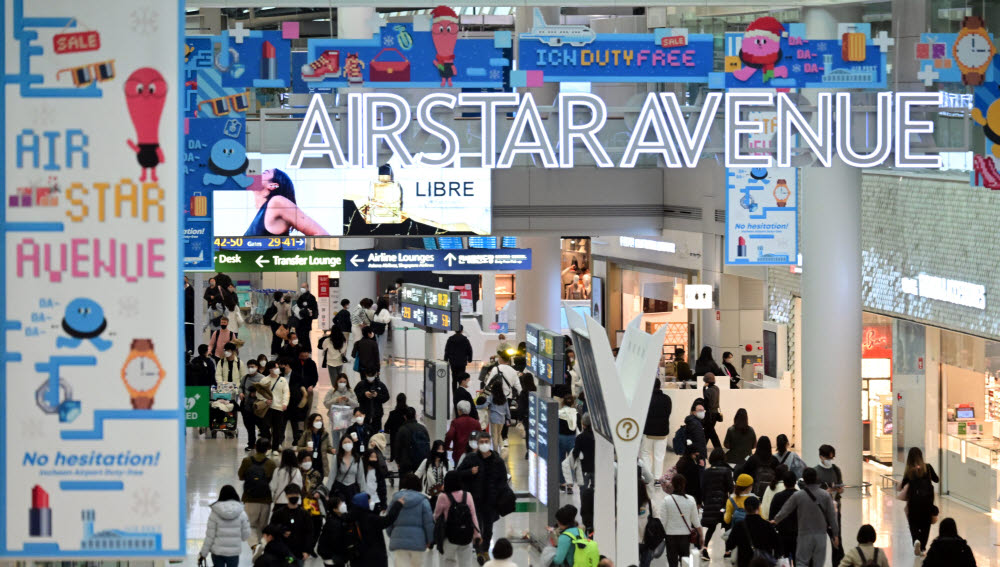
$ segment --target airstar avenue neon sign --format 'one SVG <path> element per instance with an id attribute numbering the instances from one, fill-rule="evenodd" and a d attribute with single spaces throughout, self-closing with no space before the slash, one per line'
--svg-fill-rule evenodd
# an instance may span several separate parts
<path id="1" fill-rule="evenodd" d="M 785 92 L 710 92 L 691 130 L 674 93 L 649 93 L 620 160 L 615 164 L 597 137 L 607 121 L 607 109 L 600 97 L 583 93 L 560 93 L 556 102 L 558 113 L 558 140 L 550 140 L 531 93 L 437 93 L 424 96 L 416 106 L 416 123 L 423 132 L 440 141 L 440 153 L 410 153 L 403 141 L 403 134 L 412 124 L 411 106 L 402 97 L 391 93 L 353 93 L 348 96 L 347 140 L 339 139 L 320 95 L 314 95 L 289 157 L 288 168 L 301 167 L 305 158 L 324 158 L 332 168 L 377 166 L 379 145 L 384 142 L 404 166 L 442 167 L 457 166 L 460 158 L 478 158 L 483 168 L 509 168 L 518 155 L 532 155 L 547 168 L 574 168 L 574 151 L 579 148 L 588 151 L 599 167 L 633 168 L 641 155 L 660 155 L 668 168 L 695 167 L 703 152 L 711 126 L 719 111 L 725 114 L 725 166 L 730 168 L 789 167 L 796 134 L 824 167 L 830 167 L 834 153 L 849 166 L 861 168 L 877 167 L 893 156 L 895 168 L 941 168 L 939 155 L 912 152 L 913 135 L 932 135 L 934 122 L 913 117 L 914 112 L 938 108 L 942 103 L 941 92 L 879 93 L 867 136 L 872 142 L 861 152 L 852 147 L 852 101 L 850 92 L 817 94 L 814 127 Z M 474 153 L 460 153 L 458 134 L 433 116 L 433 112 L 461 108 L 480 112 L 480 147 Z M 764 124 L 749 117 L 749 112 L 776 111 L 776 157 L 740 150 L 747 136 L 764 133 Z M 515 111 L 515 118 L 505 139 L 497 140 L 497 112 Z"/>

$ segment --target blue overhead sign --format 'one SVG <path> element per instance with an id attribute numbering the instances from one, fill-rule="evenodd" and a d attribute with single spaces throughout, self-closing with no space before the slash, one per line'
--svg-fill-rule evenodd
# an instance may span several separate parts
<path id="1" fill-rule="evenodd" d="M 501 250 L 368 250 L 346 251 L 346 271 L 427 271 L 502 270 L 531 270 L 531 249 L 503 249 Z"/>

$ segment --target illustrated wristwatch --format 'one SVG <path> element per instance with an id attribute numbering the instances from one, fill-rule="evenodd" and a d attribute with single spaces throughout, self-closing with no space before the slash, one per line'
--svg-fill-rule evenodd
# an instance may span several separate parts
<path id="1" fill-rule="evenodd" d="M 785 207 L 790 196 L 790 190 L 785 179 L 778 179 L 774 188 L 773 193 L 778 207 Z"/>
<path id="2" fill-rule="evenodd" d="M 991 60 L 996 51 L 995 47 L 985 28 L 983 18 L 976 16 L 968 16 L 963 19 L 962 27 L 955 40 L 952 49 L 952 54 L 962 74 L 962 80 L 965 85 L 976 86 L 982 85 L 985 81 L 985 74 L 991 64 Z"/>
<path id="3" fill-rule="evenodd" d="M 134 339 L 131 344 L 130 351 L 122 368 L 122 379 L 130 395 L 133 409 L 152 409 L 155 394 L 161 384 L 166 373 L 154 351 L 153 341 L 149 339 Z"/>

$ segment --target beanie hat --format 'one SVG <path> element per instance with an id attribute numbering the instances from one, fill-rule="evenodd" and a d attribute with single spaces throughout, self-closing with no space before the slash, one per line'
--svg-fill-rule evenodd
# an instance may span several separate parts
<path id="1" fill-rule="evenodd" d="M 762 37 L 777 42 L 782 36 L 785 31 L 784 26 L 773 17 L 768 16 L 759 18 L 749 24 L 744 34 L 744 37 Z"/>
<path id="2" fill-rule="evenodd" d="M 452 8 L 442 5 L 433 9 L 431 14 L 433 22 L 438 22 L 447 21 L 456 23 L 460 22 L 458 16 Z"/>
<path id="3" fill-rule="evenodd" d="M 753 478 L 747 474 L 740 474 L 737 479 L 736 484 L 737 487 L 744 488 L 751 487 L 754 482 Z"/>

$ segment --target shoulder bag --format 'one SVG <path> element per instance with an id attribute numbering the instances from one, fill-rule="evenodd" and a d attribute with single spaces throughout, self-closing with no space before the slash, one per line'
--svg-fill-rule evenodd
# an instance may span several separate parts
<path id="1" fill-rule="evenodd" d="M 689 541 L 692 546 L 701 547 L 701 538 L 699 530 L 691 527 L 680 508 L 675 495 L 671 495 L 671 498 L 681 516 L 686 528 L 689 532 Z"/>

